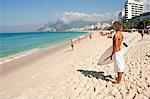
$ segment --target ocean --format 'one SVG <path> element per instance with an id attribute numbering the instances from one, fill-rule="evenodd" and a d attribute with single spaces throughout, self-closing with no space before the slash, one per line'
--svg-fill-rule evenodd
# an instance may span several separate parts
<path id="1" fill-rule="evenodd" d="M 25 51 L 36 48 L 41 48 L 49 46 L 53 46 L 59 44 L 64 44 L 71 41 L 69 40 L 71 39 L 88 33 L 84 32 L 29 32 L 27 33 L 0 33 L 0 58 L 7 57 L 7 56 L 17 54 L 17 53 Z"/>

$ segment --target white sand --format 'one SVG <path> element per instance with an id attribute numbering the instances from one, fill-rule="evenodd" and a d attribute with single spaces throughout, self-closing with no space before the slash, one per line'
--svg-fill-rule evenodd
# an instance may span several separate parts
<path id="1" fill-rule="evenodd" d="M 112 44 L 112 40 L 98 35 L 95 35 L 91 40 L 88 38 L 75 45 L 75 51 L 70 51 L 71 48 L 63 49 L 56 53 L 52 55 L 48 55 L 45 57 L 35 62 L 28 64 L 24 63 L 26 66 L 15 71 L 11 72 L 7 75 L 0 78 L 0 99 L 123 99 L 133 99 L 131 98 L 140 99 L 149 99 L 150 95 L 150 36 L 145 36 L 144 40 L 139 42 L 133 47 L 130 50 L 125 57 L 126 63 L 129 70 L 124 75 L 123 82 L 119 85 L 114 85 L 111 81 L 115 80 L 116 75 L 113 70 L 113 64 L 106 66 L 98 66 L 97 64 L 98 60 L 105 50 Z"/>

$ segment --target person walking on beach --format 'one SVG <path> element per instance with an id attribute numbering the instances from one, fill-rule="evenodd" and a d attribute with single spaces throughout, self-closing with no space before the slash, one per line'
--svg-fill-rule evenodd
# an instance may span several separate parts
<path id="1" fill-rule="evenodd" d="M 78 40 L 80 44 L 80 37 L 78 37 Z"/>
<path id="2" fill-rule="evenodd" d="M 123 34 L 121 33 L 122 27 L 121 23 L 119 21 L 115 21 L 113 24 L 113 28 L 114 28 L 116 32 L 113 38 L 113 51 L 111 57 L 112 60 L 114 57 L 114 71 L 117 72 L 117 79 L 114 83 L 120 84 L 124 70 L 125 70 L 125 63 L 123 55 L 123 52 L 121 50 L 121 46 L 123 39 Z"/>
<path id="3" fill-rule="evenodd" d="M 90 41 L 92 38 L 92 34 L 89 34 Z"/>
<path id="4" fill-rule="evenodd" d="M 141 34 L 142 39 L 143 41 L 144 34 L 144 30 L 139 30 L 140 35 Z"/>
<path id="5" fill-rule="evenodd" d="M 71 40 L 71 44 L 72 50 L 74 50 L 74 46 L 72 38 Z"/>

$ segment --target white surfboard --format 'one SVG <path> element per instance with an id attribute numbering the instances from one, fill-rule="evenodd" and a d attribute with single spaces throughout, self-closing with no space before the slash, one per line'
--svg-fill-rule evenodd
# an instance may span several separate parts
<path id="1" fill-rule="evenodd" d="M 128 37 L 123 41 L 123 45 L 121 50 L 122 50 L 124 54 L 124 56 L 127 52 L 131 47 L 132 46 L 140 40 L 139 35 L 137 34 L 133 34 L 133 35 Z M 98 65 L 106 65 L 111 63 L 115 60 L 111 60 L 111 55 L 113 50 L 113 46 L 110 46 L 101 56 L 98 62 Z"/>
<path id="2" fill-rule="evenodd" d="M 113 46 L 110 47 L 103 53 L 98 62 L 98 65 L 104 65 L 109 64 L 113 62 L 113 60 L 111 60 L 111 55 L 113 50 Z"/>

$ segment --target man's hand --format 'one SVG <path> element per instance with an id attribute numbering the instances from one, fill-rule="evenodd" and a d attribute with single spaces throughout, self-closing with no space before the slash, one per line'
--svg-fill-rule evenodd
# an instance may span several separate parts
<path id="1" fill-rule="evenodd" d="M 112 54 L 110 57 L 112 61 L 114 58 L 114 54 L 112 52 Z"/>

